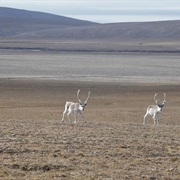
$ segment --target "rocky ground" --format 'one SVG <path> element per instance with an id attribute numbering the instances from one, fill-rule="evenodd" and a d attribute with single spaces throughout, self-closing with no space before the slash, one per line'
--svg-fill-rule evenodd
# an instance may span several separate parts
<path id="1" fill-rule="evenodd" d="M 148 84 L 138 84 L 96 83 L 70 82 L 39 80 L 7 80 L 0 79 L 0 86 L 0 163 L 0 179 L 53 179 L 66 180 L 73 179 L 77 180 L 92 179 L 96 180 L 101 179 L 115 180 L 120 179 L 147 179 L 151 180 L 160 179 L 168 180 L 172 179 L 176 180 L 180 179 L 180 111 L 180 86 L 176 85 Z M 91 90 L 91 97 L 84 113 L 85 117 L 87 118 L 88 124 L 84 124 L 80 116 L 78 115 L 77 124 L 73 124 L 73 115 L 70 124 L 66 118 L 63 124 L 60 123 L 64 106 L 66 100 L 77 101 L 76 96 L 77 89 L 81 89 L 80 96 L 82 100 L 86 99 L 88 91 Z M 166 92 L 167 96 L 167 102 L 161 117 L 160 126 L 154 126 L 152 119 L 148 116 L 146 125 L 142 125 L 143 117 L 145 113 L 147 105 L 154 104 L 153 97 L 156 92 L 158 93 L 158 99 L 163 99 L 163 93 Z"/>

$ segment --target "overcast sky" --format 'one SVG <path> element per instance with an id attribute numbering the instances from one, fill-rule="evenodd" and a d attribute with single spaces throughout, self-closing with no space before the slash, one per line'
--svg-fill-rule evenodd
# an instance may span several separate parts
<path id="1" fill-rule="evenodd" d="M 64 16 L 71 17 L 84 20 L 88 20 L 101 23 L 121 22 L 148 21 L 171 20 L 180 20 L 180 0 L 0 0 L 0 7 L 8 7 L 29 10 L 45 12 Z"/>

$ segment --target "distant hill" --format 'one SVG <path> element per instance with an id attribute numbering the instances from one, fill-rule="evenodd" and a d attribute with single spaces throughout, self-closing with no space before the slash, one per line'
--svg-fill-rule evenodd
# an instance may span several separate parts
<path id="1" fill-rule="evenodd" d="M 43 38 L 49 38 L 70 39 L 139 39 L 171 39 L 175 39 L 180 38 L 180 21 L 166 21 L 162 22 L 156 22 L 128 23 L 103 24 L 97 25 L 86 26 L 76 27 L 77 26 L 71 27 L 62 28 L 48 29 L 38 30 L 34 32 L 23 32 L 25 33 L 19 35 L 18 37 L 29 38 L 36 38 L 34 37 Z"/>
<path id="2" fill-rule="evenodd" d="M 79 20 L 62 16 L 59 16 L 46 13 L 30 11 L 7 8 L 0 7 L 0 37 L 7 38 L 40 38 L 63 39 L 139 39 L 180 39 L 180 20 L 172 21 L 150 22 L 134 22 L 122 23 L 100 24 L 88 21 Z"/>
<path id="3" fill-rule="evenodd" d="M 8 8 L 4 7 L 0 7 L 0 37 L 12 37 L 17 35 L 21 35 L 23 33 L 31 33 L 36 34 L 36 31 L 47 30 L 58 28 L 72 27 L 74 26 L 78 27 L 79 26 L 84 26 L 98 24 L 93 22 L 75 19 L 57 15 L 46 13 L 38 12 L 34 11 L 30 11 L 18 9 Z"/>

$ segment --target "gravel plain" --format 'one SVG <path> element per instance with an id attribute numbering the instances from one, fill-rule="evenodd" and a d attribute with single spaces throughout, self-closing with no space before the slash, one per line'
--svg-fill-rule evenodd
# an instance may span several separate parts
<path id="1" fill-rule="evenodd" d="M 170 53 L 172 54 L 130 53 L 65 53 L 34 51 L 0 50 L 0 65 L 0 169 L 0 179 L 7 180 L 33 180 L 42 179 L 47 180 L 51 179 L 58 180 L 115 180 L 119 179 L 134 180 L 140 179 L 145 180 L 180 180 L 180 174 L 180 85 L 180 67 L 179 54 Z M 71 117 L 72 122 L 69 123 L 66 116 L 65 122 L 60 124 L 65 102 L 70 101 L 77 102 L 76 93 L 80 88 L 80 99 L 85 100 L 89 91 L 91 91 L 91 97 L 87 106 L 84 112 L 85 117 L 87 118 L 88 124 L 84 124 L 80 116 L 78 116 L 77 124 L 73 124 L 73 114 Z M 162 113 L 159 126 L 154 126 L 151 117 L 147 117 L 147 125 L 142 125 L 143 119 L 147 106 L 154 103 L 153 97 L 155 93 L 158 93 L 158 99 L 162 100 L 164 91 L 167 95 L 167 102 Z"/>
<path id="2" fill-rule="evenodd" d="M 0 78 L 32 78 L 51 79 L 68 80 L 83 81 L 87 81 L 122 82 L 154 82 L 158 83 L 162 82 L 167 83 L 165 82 L 180 83 L 180 65 L 179 54 L 171 53 L 172 54 L 146 53 L 57 53 L 37 51 L 15 51 L 1 50 L 0 63 Z"/>

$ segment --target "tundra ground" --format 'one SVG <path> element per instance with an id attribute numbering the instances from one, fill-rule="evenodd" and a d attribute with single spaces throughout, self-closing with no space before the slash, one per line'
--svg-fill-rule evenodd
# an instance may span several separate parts
<path id="1" fill-rule="evenodd" d="M 180 90 L 180 85 L 144 84 L 102 83 L 67 82 L 59 81 L 37 80 L 14 80 L 0 79 L 0 86 L 0 163 L 0 179 L 54 179 L 65 180 L 74 179 L 78 180 L 91 179 L 111 179 L 115 180 L 120 179 L 167 179 L 180 179 Z M 71 115 L 72 122 L 69 123 L 66 116 L 64 123 L 60 124 L 66 100 L 77 102 L 76 93 L 78 89 L 81 89 L 80 96 L 82 100 L 86 99 L 89 89 L 91 92 L 91 97 L 84 113 L 89 124 L 83 124 L 82 117 L 78 115 L 77 124 L 73 124 L 73 115 Z M 153 97 L 156 92 L 158 93 L 158 99 L 163 99 L 163 93 L 166 92 L 167 96 L 167 102 L 162 113 L 159 126 L 154 126 L 151 117 L 147 117 L 147 125 L 142 125 L 143 119 L 147 105 L 154 104 Z"/>

